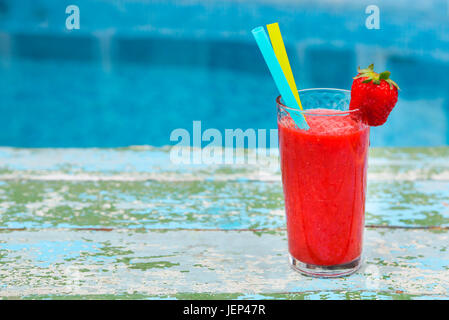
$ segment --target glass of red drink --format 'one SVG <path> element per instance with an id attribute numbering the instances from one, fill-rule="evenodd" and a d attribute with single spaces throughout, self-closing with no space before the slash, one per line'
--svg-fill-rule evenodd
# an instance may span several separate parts
<path id="1" fill-rule="evenodd" d="M 277 97 L 277 114 L 283 188 L 285 200 L 290 265 L 296 270 L 306 275 L 320 277 L 335 277 L 348 275 L 356 271 L 361 266 L 361 259 L 364 225 L 364 216 L 367 175 L 367 162 L 369 142 L 369 126 L 361 121 L 358 110 L 349 110 L 350 91 L 335 89 L 308 89 L 298 91 L 304 109 L 303 113 L 310 128 L 306 130 L 297 128 L 289 114 L 294 111 L 284 105 L 281 97 Z"/>

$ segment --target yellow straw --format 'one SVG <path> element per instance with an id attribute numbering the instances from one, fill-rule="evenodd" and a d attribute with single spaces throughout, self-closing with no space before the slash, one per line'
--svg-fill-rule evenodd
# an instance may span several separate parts
<path id="1" fill-rule="evenodd" d="M 301 110 L 303 110 L 294 78 L 292 72 L 288 57 L 286 51 L 284 43 L 281 35 L 278 23 L 267 24 L 267 28 L 272 45 L 273 49 L 281 67 L 289 85 L 292 92 Z"/>

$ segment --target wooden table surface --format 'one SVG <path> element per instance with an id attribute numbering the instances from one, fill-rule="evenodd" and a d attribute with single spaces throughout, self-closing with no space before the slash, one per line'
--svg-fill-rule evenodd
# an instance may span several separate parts
<path id="1" fill-rule="evenodd" d="M 291 270 L 288 265 L 282 189 L 279 166 L 241 165 L 176 165 L 170 159 L 168 148 L 134 147 L 118 149 L 24 149 L 0 148 L 0 298 L 172 298 L 299 299 L 370 299 L 449 298 L 449 148 L 395 149 L 370 149 L 363 267 L 353 276 L 335 279 L 317 279 L 305 277 Z M 247 155 L 252 160 L 255 156 L 250 150 Z M 277 162 L 277 155 L 268 158 Z"/>

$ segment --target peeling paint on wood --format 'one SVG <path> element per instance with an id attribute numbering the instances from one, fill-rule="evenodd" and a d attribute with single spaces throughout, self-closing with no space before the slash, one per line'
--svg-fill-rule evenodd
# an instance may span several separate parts
<path id="1" fill-rule="evenodd" d="M 379 148 L 370 150 L 366 221 L 365 260 L 362 270 L 348 278 L 327 280 L 306 278 L 289 269 L 286 260 L 285 221 L 279 167 L 263 168 L 256 165 L 176 165 L 169 161 L 169 148 L 134 147 L 117 149 L 28 149 L 0 148 L 0 297 L 61 298 L 89 297 L 93 298 L 294 299 L 443 299 L 449 296 L 449 148 Z M 250 158 L 255 156 L 251 150 L 246 152 Z"/>
<path id="2" fill-rule="evenodd" d="M 129 230 L 106 232 L 54 230 L 0 232 L 0 297 L 52 295 L 69 295 L 90 296 L 127 295 L 138 297 L 180 297 L 187 294 L 238 294 L 239 298 L 261 295 L 272 297 L 288 298 L 288 293 L 298 298 L 341 298 L 347 295 L 366 297 L 396 297 L 445 296 L 449 291 L 449 240 L 449 231 L 437 233 L 423 230 L 388 230 L 368 229 L 366 235 L 363 267 L 359 272 L 347 278 L 335 279 L 314 279 L 305 277 L 290 269 L 287 262 L 285 233 L 255 233 L 247 231 L 197 231 L 137 232 Z"/>
<path id="3" fill-rule="evenodd" d="M 166 181 L 202 181 L 206 180 L 223 181 L 235 180 L 280 181 L 279 158 L 276 151 L 271 155 L 263 156 L 262 160 L 275 165 L 269 166 L 262 166 L 257 164 L 258 156 L 254 150 L 245 150 L 244 155 L 248 160 L 246 164 L 217 165 L 195 164 L 174 164 L 170 159 L 170 147 L 158 148 L 142 146 L 136 147 L 113 149 L 30 149 L 0 148 L 0 180 L 23 179 L 36 180 L 79 181 L 97 181 L 101 180 L 118 181 L 145 181 L 149 180 Z M 371 148 L 370 151 L 368 180 L 397 181 L 436 180 L 449 181 L 449 147 L 439 148 Z"/>
<path id="4" fill-rule="evenodd" d="M 82 182 L 13 180 L 0 182 L 0 226 L 8 228 L 89 227 L 93 228 L 112 227 L 146 228 L 235 229 L 260 228 L 285 228 L 283 195 L 281 182 L 247 181 L 189 181 L 185 182 L 147 181 L 87 181 Z M 368 192 L 366 208 L 366 225 L 415 226 L 449 226 L 449 181 L 421 181 L 385 182 L 373 181 L 368 183 Z"/>

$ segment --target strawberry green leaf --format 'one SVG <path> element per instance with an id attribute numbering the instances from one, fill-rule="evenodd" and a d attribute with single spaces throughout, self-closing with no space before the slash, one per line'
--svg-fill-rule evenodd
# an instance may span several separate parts
<path id="1" fill-rule="evenodd" d="M 364 78 L 362 82 L 363 83 L 367 83 L 371 82 L 377 85 L 380 85 L 382 80 L 386 81 L 389 85 L 392 90 L 394 86 L 395 87 L 399 90 L 400 90 L 398 85 L 392 80 L 389 78 L 391 74 L 389 71 L 385 71 L 379 74 L 379 73 L 374 72 L 374 64 L 370 64 L 367 68 L 363 69 L 359 67 L 357 68 L 358 72 L 357 76 L 353 78 L 355 80 L 360 78 Z"/>
<path id="2" fill-rule="evenodd" d="M 391 73 L 389 71 L 385 71 L 379 74 L 379 79 L 382 80 L 387 80 L 389 77 Z"/>

